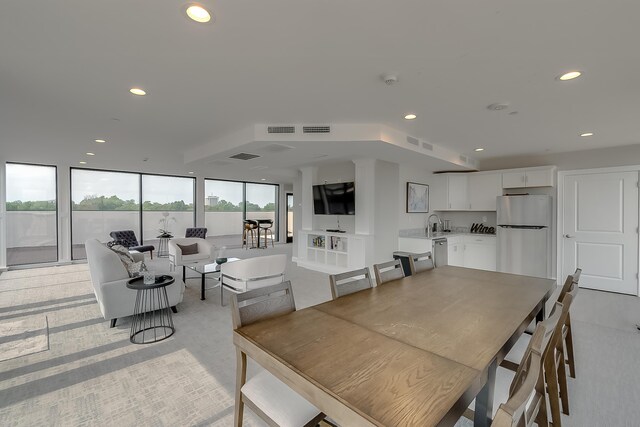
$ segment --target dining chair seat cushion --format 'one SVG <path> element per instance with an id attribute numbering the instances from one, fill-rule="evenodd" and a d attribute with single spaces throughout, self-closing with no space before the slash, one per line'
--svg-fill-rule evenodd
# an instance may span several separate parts
<path id="1" fill-rule="evenodd" d="M 263 371 L 258 374 L 247 381 L 241 389 L 242 394 L 261 410 L 279 426 L 284 427 L 299 427 L 305 425 L 321 413 L 319 410 L 305 399 L 267 371 Z"/>
<path id="2" fill-rule="evenodd" d="M 191 255 L 198 254 L 198 246 L 197 242 L 192 244 L 186 245 L 177 244 L 177 246 L 181 249 L 183 257 L 186 256 Z"/>

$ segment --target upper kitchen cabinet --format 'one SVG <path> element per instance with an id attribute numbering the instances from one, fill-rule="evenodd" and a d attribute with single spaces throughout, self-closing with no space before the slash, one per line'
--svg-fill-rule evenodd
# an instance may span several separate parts
<path id="1" fill-rule="evenodd" d="M 468 174 L 468 192 L 469 210 L 478 211 L 496 211 L 496 197 L 502 195 L 502 184 L 501 179 L 502 177 L 500 173 L 474 173 Z"/>
<path id="2" fill-rule="evenodd" d="M 516 188 L 539 187 L 547 187 L 554 186 L 556 167 L 544 167 L 542 168 L 526 168 L 502 172 L 502 188 Z"/>
<path id="3" fill-rule="evenodd" d="M 468 191 L 468 180 L 467 173 L 452 173 L 450 174 L 444 174 L 440 175 L 440 183 L 444 188 L 444 200 L 435 206 L 437 210 L 469 210 Z"/>

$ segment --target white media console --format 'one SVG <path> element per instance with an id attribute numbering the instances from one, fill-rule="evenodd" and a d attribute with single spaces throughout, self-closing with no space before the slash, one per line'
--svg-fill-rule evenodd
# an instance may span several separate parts
<path id="1" fill-rule="evenodd" d="M 367 240 L 372 236 L 353 234 L 339 233 L 314 230 L 299 230 L 297 235 L 298 251 L 297 264 L 302 267 L 333 274 L 365 267 L 365 256 Z"/>

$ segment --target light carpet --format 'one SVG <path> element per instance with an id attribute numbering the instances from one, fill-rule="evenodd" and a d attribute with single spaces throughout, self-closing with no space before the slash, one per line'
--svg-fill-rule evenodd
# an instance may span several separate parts
<path id="1" fill-rule="evenodd" d="M 38 315 L 19 320 L 0 322 L 0 361 L 3 361 L 47 350 L 49 345 L 48 338 L 48 328 L 47 317 L 42 315 Z"/>

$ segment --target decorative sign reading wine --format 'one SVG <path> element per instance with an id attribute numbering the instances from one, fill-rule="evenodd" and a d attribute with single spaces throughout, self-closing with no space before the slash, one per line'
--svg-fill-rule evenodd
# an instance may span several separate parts
<path id="1" fill-rule="evenodd" d="M 473 223 L 470 229 L 470 233 L 489 234 L 495 234 L 495 227 L 488 227 L 478 223 Z"/>

